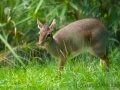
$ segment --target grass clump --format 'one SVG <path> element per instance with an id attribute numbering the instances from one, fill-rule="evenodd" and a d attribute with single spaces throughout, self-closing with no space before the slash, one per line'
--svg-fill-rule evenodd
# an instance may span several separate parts
<path id="1" fill-rule="evenodd" d="M 98 60 L 88 64 L 88 62 L 87 61 L 83 61 L 79 62 L 80 61 L 69 62 L 66 64 L 62 72 L 62 74 L 60 78 L 58 78 L 57 69 L 57 61 L 47 62 L 46 64 L 42 65 L 40 65 L 36 63 L 32 63 L 27 66 L 25 71 L 23 68 L 15 68 L 9 69 L 5 67 L 1 68 L 0 71 L 1 72 L 0 77 L 0 89 L 3 90 L 42 90 L 80 90 L 80 89 L 84 90 L 88 89 L 93 90 L 102 90 L 106 89 L 111 90 L 116 89 L 114 90 L 119 90 L 120 86 L 120 71 L 118 68 L 114 67 L 115 65 L 111 64 L 109 72 L 105 72 L 98 64 L 99 63 Z M 120 68 L 119 66 L 116 67 L 118 67 Z M 111 67 L 112 65 L 113 67 Z"/>

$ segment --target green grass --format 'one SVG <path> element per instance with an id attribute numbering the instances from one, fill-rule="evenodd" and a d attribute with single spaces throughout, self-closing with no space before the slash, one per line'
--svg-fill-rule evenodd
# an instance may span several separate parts
<path id="1" fill-rule="evenodd" d="M 73 61 L 75 62 L 69 60 L 67 64 L 65 66 L 62 72 L 61 78 L 58 78 L 57 70 L 58 66 L 57 65 L 57 61 L 47 62 L 46 64 L 42 65 L 40 65 L 36 63 L 32 63 L 27 66 L 25 71 L 24 69 L 19 67 L 15 68 L 8 69 L 7 67 L 2 67 L 0 70 L 0 90 L 81 90 L 106 90 L 120 90 L 120 67 L 117 61 L 117 59 L 110 63 L 110 71 L 105 73 L 104 68 L 99 67 L 99 63 L 98 59 L 95 58 L 95 59 L 91 64 L 88 60 L 84 61 L 85 60 L 78 62 L 80 61 Z"/>
<path id="2" fill-rule="evenodd" d="M 19 67 L 14 67 L 10 68 L 6 67 L 1 67 L 0 70 L 0 90 L 120 90 L 120 63 L 119 56 L 120 58 L 120 53 L 118 49 L 115 49 L 113 52 L 111 49 L 111 54 L 109 55 L 110 61 L 110 63 L 109 72 L 105 72 L 105 68 L 104 66 L 102 67 L 99 66 L 99 59 L 97 58 L 92 58 L 94 59 L 92 63 L 90 63 L 89 58 L 90 60 L 89 54 L 84 54 L 72 60 L 68 60 L 68 61 L 65 66 L 61 73 L 61 77 L 58 77 L 57 69 L 58 69 L 58 60 L 48 61 L 44 64 L 40 65 L 37 61 L 33 62 L 29 62 L 29 63 L 26 67 L 26 71 L 23 67 L 17 66 Z"/>

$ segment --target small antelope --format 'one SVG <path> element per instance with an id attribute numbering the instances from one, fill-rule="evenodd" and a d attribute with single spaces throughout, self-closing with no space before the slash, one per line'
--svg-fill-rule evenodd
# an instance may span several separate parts
<path id="1" fill-rule="evenodd" d="M 54 56 L 54 57 L 59 59 L 59 67 L 58 71 L 59 75 L 61 70 L 62 70 L 67 59 L 68 58 L 70 58 L 83 51 L 86 49 L 89 49 L 92 53 L 94 55 L 105 61 L 106 65 L 106 70 L 108 71 L 109 64 L 109 60 L 106 53 L 106 47 L 108 42 L 109 34 L 105 26 L 100 22 L 98 20 L 89 18 L 90 19 L 84 19 L 76 21 L 66 26 L 61 29 L 53 36 L 52 32 L 56 23 L 55 18 L 53 21 L 51 25 L 49 26 L 45 24 L 44 26 L 38 19 L 37 21 L 38 27 L 40 30 L 39 35 L 40 33 L 39 42 L 37 44 L 44 46 L 48 52 Z"/>

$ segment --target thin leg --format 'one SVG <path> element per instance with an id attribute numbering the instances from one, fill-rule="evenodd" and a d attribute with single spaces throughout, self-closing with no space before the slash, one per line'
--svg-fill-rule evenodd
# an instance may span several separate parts
<path id="1" fill-rule="evenodd" d="M 106 67 L 106 71 L 109 71 L 109 60 L 107 56 L 105 54 L 101 59 L 105 61 Z"/>
<path id="2" fill-rule="evenodd" d="M 58 74 L 61 75 L 61 71 L 63 68 L 66 62 L 66 59 L 64 57 L 61 57 L 60 61 L 59 59 L 59 63 Z"/>
<path id="3" fill-rule="evenodd" d="M 106 68 L 106 71 L 110 71 L 108 70 L 109 66 L 109 60 L 107 56 L 106 50 L 103 48 L 93 48 L 93 50 L 94 54 L 100 58 L 102 60 L 104 60 L 106 65 L 105 64 Z M 102 64 L 100 60 L 100 66 Z"/>
<path id="4" fill-rule="evenodd" d="M 100 67 L 102 67 L 103 61 L 104 60 L 100 59 Z"/>

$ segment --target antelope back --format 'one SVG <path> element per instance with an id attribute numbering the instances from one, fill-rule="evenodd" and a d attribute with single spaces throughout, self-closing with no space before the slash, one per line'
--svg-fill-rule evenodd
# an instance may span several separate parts
<path id="1" fill-rule="evenodd" d="M 98 47 L 102 49 L 103 50 L 105 50 L 108 40 L 108 36 L 109 36 L 108 32 L 106 28 L 102 23 L 95 19 L 82 19 L 84 20 L 79 20 L 72 23 L 59 30 L 54 36 L 53 38 L 57 41 L 59 42 L 60 47 L 62 51 L 70 55 L 73 54 L 75 54 L 81 51 L 85 51 L 86 48 L 98 48 Z"/>

